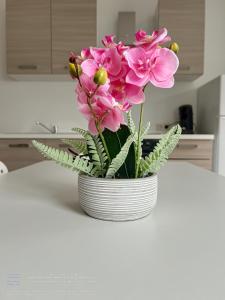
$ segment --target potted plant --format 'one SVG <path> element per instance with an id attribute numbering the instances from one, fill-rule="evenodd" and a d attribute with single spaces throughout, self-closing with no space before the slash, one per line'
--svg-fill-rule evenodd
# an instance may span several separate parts
<path id="1" fill-rule="evenodd" d="M 157 202 L 157 172 L 166 161 L 178 142 L 182 130 L 179 125 L 173 127 L 162 138 L 151 153 L 144 158 L 142 156 L 142 142 L 150 127 L 150 123 L 142 126 L 143 108 L 145 97 L 144 91 L 148 83 L 160 88 L 171 88 L 174 84 L 174 75 L 178 67 L 178 59 L 176 53 L 179 47 L 175 42 L 168 48 L 162 45 L 170 40 L 166 29 L 163 28 L 148 35 L 144 30 L 139 30 L 135 35 L 135 41 L 133 46 L 126 46 L 121 42 L 115 44 L 113 35 L 107 36 L 102 40 L 104 47 L 100 48 L 91 47 L 83 50 L 79 56 L 72 53 L 69 60 L 70 73 L 76 84 L 77 105 L 79 110 L 88 120 L 88 130 L 77 128 L 72 129 L 77 133 L 82 136 L 84 140 L 63 140 L 71 147 L 70 152 L 55 149 L 33 140 L 34 146 L 46 157 L 55 161 L 63 166 L 79 173 L 78 184 L 80 204 L 84 211 L 90 216 L 101 219 L 121 221 L 137 219 L 148 215 Z M 140 105 L 140 117 L 137 129 L 131 115 L 131 108 L 136 105 Z"/>

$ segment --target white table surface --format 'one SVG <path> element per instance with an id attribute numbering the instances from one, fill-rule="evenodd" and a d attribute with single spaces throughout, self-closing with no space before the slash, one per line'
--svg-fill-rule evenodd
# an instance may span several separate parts
<path id="1" fill-rule="evenodd" d="M 120 223 L 96 220 L 89 217 L 82 212 L 77 201 L 76 178 L 71 172 L 60 167 L 52 162 L 42 162 L 0 177 L 0 300 L 7 300 L 90 300 L 225 300 L 225 178 L 186 163 L 169 163 L 159 173 L 159 193 L 157 206 L 152 214 L 148 217 L 137 221 Z"/>

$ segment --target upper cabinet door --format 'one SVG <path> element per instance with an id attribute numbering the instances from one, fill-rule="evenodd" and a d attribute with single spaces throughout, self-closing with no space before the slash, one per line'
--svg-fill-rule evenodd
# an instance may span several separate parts
<path id="1" fill-rule="evenodd" d="M 204 31 L 205 9 L 205 0 L 159 0 L 159 26 L 167 28 L 172 38 L 172 40 L 177 42 L 180 47 L 180 51 L 178 55 L 180 61 L 180 65 L 177 74 L 178 79 L 191 80 L 196 78 L 203 74 L 204 60 Z"/>
<path id="2" fill-rule="evenodd" d="M 51 73 L 51 50 L 50 5 L 50 0 L 6 0 L 6 6 L 7 50 L 7 70 L 9 74 L 47 74 Z"/>
<path id="3" fill-rule="evenodd" d="M 87 47 L 92 46 L 96 46 L 96 0 L 52 0 L 52 73 L 57 74 L 67 73 L 68 59 L 69 53 L 72 51 L 76 53 L 80 53 L 81 49 Z"/>

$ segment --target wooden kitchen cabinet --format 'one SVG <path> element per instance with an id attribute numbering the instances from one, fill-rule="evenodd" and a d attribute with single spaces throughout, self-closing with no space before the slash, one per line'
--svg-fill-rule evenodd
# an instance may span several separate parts
<path id="1" fill-rule="evenodd" d="M 6 33 L 7 41 L 7 70 L 9 74 L 49 74 L 51 71 L 51 39 L 50 16 L 50 0 L 6 0 L 6 25 L 7 35 Z"/>
<path id="2" fill-rule="evenodd" d="M 25 167 L 44 160 L 45 158 L 36 150 L 32 144 L 32 139 L 0 139 L 0 161 L 5 163 L 9 171 L 11 171 Z M 58 139 L 42 139 L 44 140 L 37 140 L 45 144 L 60 149 L 65 150 L 69 147 L 60 140 Z"/>
<path id="3" fill-rule="evenodd" d="M 179 143 L 173 152 L 170 156 L 171 161 L 172 160 L 189 162 L 197 166 L 203 167 L 203 168 L 211 170 L 212 168 L 212 161 L 213 145 L 213 141 L 209 140 L 180 140 Z"/>
<path id="4" fill-rule="evenodd" d="M 74 51 L 75 53 L 79 53 L 83 48 L 91 46 L 96 46 L 96 0 L 52 0 L 52 72 L 55 74 L 59 74 L 68 73 L 67 67 L 68 65 L 68 58 L 70 51 Z"/>
<path id="5" fill-rule="evenodd" d="M 2 139 L 4 140 L 0 140 L 0 160 L 4 162 L 6 165 L 9 171 L 12 171 L 32 164 L 36 162 L 42 161 L 43 159 L 40 154 L 36 151 L 35 150 L 32 145 L 31 140 L 23 139 L 11 139 L 13 140 L 6 139 Z"/>
<path id="6" fill-rule="evenodd" d="M 96 45 L 96 0 L 18 0 L 6 0 L 6 27 L 7 49 L 7 71 L 9 75 L 27 75 L 63 74 L 68 73 L 68 57 L 71 50 L 78 54 L 82 48 Z"/>
<path id="7" fill-rule="evenodd" d="M 10 171 L 22 168 L 23 167 L 31 165 L 37 162 L 44 160 L 44 157 L 33 147 L 31 139 L 0 139 L 0 161 L 4 162 Z M 195 165 L 211 170 L 212 166 L 212 160 L 213 140 L 180 140 L 179 143 L 170 157 L 170 160 L 183 161 L 189 162 Z M 58 139 L 39 139 L 37 140 L 49 146 L 64 150 L 68 150 L 68 147 L 62 140 Z"/>
<path id="8" fill-rule="evenodd" d="M 180 62 L 179 68 L 176 77 L 181 80 L 193 80 L 203 74 L 204 66 L 204 39 L 205 17 L 205 0 L 159 0 L 158 13 L 158 22 L 159 27 L 166 27 L 173 40 L 179 44 L 180 48 L 178 55 Z"/>

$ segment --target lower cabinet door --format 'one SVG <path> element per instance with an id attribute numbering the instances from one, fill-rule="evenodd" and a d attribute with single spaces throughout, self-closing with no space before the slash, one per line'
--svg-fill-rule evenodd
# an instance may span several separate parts
<path id="1" fill-rule="evenodd" d="M 32 139 L 0 139 L 0 159 L 7 167 L 9 171 L 13 171 L 33 164 L 42 161 L 46 159 L 36 150 L 32 144 Z M 61 150 L 67 150 L 68 146 L 59 139 L 43 139 L 39 141 L 51 147 L 59 148 L 57 149 Z"/>

